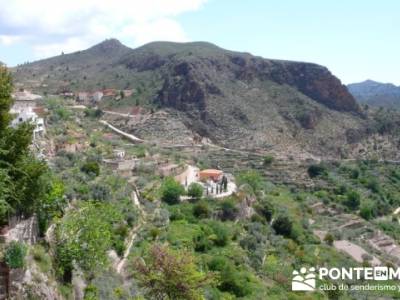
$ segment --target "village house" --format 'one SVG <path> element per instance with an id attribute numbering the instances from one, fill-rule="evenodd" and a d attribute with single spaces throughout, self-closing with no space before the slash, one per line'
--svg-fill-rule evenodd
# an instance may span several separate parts
<path id="1" fill-rule="evenodd" d="M 57 152 L 61 152 L 61 151 L 69 153 L 76 153 L 82 151 L 87 148 L 89 147 L 89 143 L 87 142 L 85 134 L 83 134 L 79 132 L 68 131 L 67 135 L 68 139 L 63 140 L 59 141 L 58 142 L 55 146 L 56 153 Z"/>
<path id="2" fill-rule="evenodd" d="M 117 90 L 113 89 L 105 89 L 101 92 L 103 92 L 103 97 L 115 97 L 117 94 Z"/>
<path id="3" fill-rule="evenodd" d="M 218 181 L 222 180 L 223 175 L 223 171 L 215 169 L 207 169 L 200 171 L 199 174 L 200 181 L 207 182 L 205 181 L 211 180 L 215 182 L 220 182 Z"/>
<path id="4" fill-rule="evenodd" d="M 103 159 L 103 162 L 119 175 L 123 177 L 128 177 L 132 176 L 132 172 L 133 170 L 136 166 L 139 160 L 140 159 L 134 158 L 126 158 L 126 155 L 125 150 L 121 149 L 114 149 L 113 152 L 113 158 L 107 159 Z"/>
<path id="5" fill-rule="evenodd" d="M 91 93 L 91 98 L 94 103 L 97 103 L 101 101 L 104 95 L 102 91 L 95 91 L 92 95 Z"/>
<path id="6" fill-rule="evenodd" d="M 89 101 L 89 93 L 85 92 L 79 92 L 77 95 L 76 101 L 82 103 L 88 103 Z"/>
<path id="7" fill-rule="evenodd" d="M 30 123 L 34 125 L 33 134 L 33 138 L 34 140 L 39 137 L 43 137 L 45 133 L 45 123 L 44 119 L 45 111 L 43 107 L 37 107 L 36 101 L 42 99 L 41 95 L 36 95 L 31 93 L 27 91 L 20 91 L 13 94 L 12 95 L 15 101 L 10 111 L 11 114 L 15 115 L 15 117 L 11 124 L 12 127 L 16 127 L 20 124 L 24 122 Z"/>

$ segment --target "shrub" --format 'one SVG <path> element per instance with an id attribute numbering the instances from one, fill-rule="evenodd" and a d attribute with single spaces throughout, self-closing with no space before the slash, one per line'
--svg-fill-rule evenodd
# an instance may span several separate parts
<path id="1" fill-rule="evenodd" d="M 16 241 L 12 241 L 8 246 L 5 253 L 5 261 L 8 266 L 13 269 L 20 268 L 24 267 L 24 262 L 27 251 L 27 249 L 25 245 L 21 243 Z"/>
<path id="2" fill-rule="evenodd" d="M 329 233 L 327 233 L 324 238 L 324 241 L 329 245 L 333 245 L 334 239 L 333 235 Z"/>
<path id="3" fill-rule="evenodd" d="M 325 166 L 321 164 L 313 164 L 315 165 L 310 165 L 307 171 L 309 176 L 310 177 L 312 178 L 326 174 L 327 170 L 326 166 Z"/>
<path id="4" fill-rule="evenodd" d="M 273 228 L 277 234 L 282 235 L 286 237 L 290 237 L 292 232 L 293 223 L 292 222 L 287 215 L 279 215 L 274 221 L 272 225 Z"/>
<path id="5" fill-rule="evenodd" d="M 197 218 L 208 218 L 210 214 L 210 210 L 208 205 L 207 202 L 203 201 L 196 204 L 193 208 L 193 215 Z"/>
<path id="6" fill-rule="evenodd" d="M 193 182 L 193 183 L 190 184 L 188 188 L 187 195 L 194 199 L 199 199 L 202 197 L 203 193 L 203 186 L 198 183 Z"/>
<path id="7" fill-rule="evenodd" d="M 237 177 L 237 181 L 239 185 L 247 184 L 251 186 L 254 192 L 256 193 L 262 189 L 263 185 L 263 179 L 261 175 L 256 171 L 254 170 L 244 172 L 240 173 Z"/>
<path id="8" fill-rule="evenodd" d="M 272 218 L 274 212 L 274 208 L 272 204 L 268 201 L 266 200 L 262 200 L 256 207 L 257 212 L 264 217 L 267 222 L 270 222 Z"/>
<path id="9" fill-rule="evenodd" d="M 372 219 L 375 215 L 375 206 L 373 202 L 371 201 L 363 201 L 360 208 L 360 216 L 366 220 L 368 220 Z"/>
<path id="10" fill-rule="evenodd" d="M 269 166 L 273 163 L 274 159 L 274 157 L 270 155 L 268 155 L 264 157 L 263 162 L 264 166 Z"/>
<path id="11" fill-rule="evenodd" d="M 350 209 L 353 210 L 359 209 L 358 208 L 360 204 L 360 195 L 357 191 L 351 190 L 347 192 L 346 197 L 346 198 L 343 203 Z"/>
<path id="12" fill-rule="evenodd" d="M 222 202 L 220 208 L 221 206 L 221 220 L 225 221 L 230 220 L 234 220 L 236 217 L 238 213 L 238 209 L 233 201 L 234 200 L 228 199 Z"/>
<path id="13" fill-rule="evenodd" d="M 95 161 L 88 160 L 81 168 L 81 171 L 89 175 L 92 175 L 99 176 L 100 172 L 100 168 L 99 164 Z"/>
<path id="14" fill-rule="evenodd" d="M 180 196 L 184 194 L 184 189 L 181 184 L 171 177 L 166 177 L 163 182 L 161 188 L 161 200 L 171 205 L 179 203 L 180 199 Z"/>

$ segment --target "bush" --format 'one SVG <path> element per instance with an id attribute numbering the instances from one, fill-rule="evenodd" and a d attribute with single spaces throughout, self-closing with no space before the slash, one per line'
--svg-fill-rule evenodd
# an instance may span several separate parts
<path id="1" fill-rule="evenodd" d="M 203 186 L 197 183 L 194 182 L 189 185 L 187 195 L 194 199 L 199 199 L 202 197 L 203 193 Z"/>
<path id="2" fill-rule="evenodd" d="M 162 186 L 161 187 L 161 200 L 171 205 L 179 203 L 180 199 L 180 196 L 184 194 L 184 189 L 181 184 L 171 177 L 166 177 L 163 182 Z"/>
<path id="3" fill-rule="evenodd" d="M 228 199 L 221 203 L 221 220 L 225 221 L 230 220 L 235 220 L 236 217 L 238 213 L 238 209 L 233 201 L 234 200 Z"/>
<path id="4" fill-rule="evenodd" d="M 310 177 L 312 178 L 323 175 L 327 173 L 327 167 L 321 164 L 317 164 L 319 165 L 313 164 L 315 165 L 310 165 L 307 171 L 309 176 Z"/>
<path id="5" fill-rule="evenodd" d="M 375 215 L 375 208 L 376 210 L 374 203 L 371 201 L 363 201 L 360 208 L 360 216 L 366 220 L 368 220 L 372 219 Z"/>
<path id="6" fill-rule="evenodd" d="M 270 166 L 273 162 L 274 161 L 274 157 L 269 155 L 268 155 L 264 157 L 263 162 L 264 166 Z"/>
<path id="7" fill-rule="evenodd" d="M 196 204 L 193 208 L 193 215 L 197 218 L 208 218 L 210 214 L 210 210 L 208 205 L 207 202 L 203 201 L 205 202 L 200 202 Z"/>
<path id="8" fill-rule="evenodd" d="M 328 233 L 327 233 L 324 238 L 324 240 L 327 244 L 332 246 L 334 241 L 334 238 L 332 234 Z"/>
<path id="9" fill-rule="evenodd" d="M 274 221 L 272 225 L 273 228 L 277 234 L 282 235 L 286 237 L 290 237 L 292 232 L 293 224 L 292 222 L 287 215 L 279 215 Z"/>
<path id="10" fill-rule="evenodd" d="M 24 262 L 27 251 L 27 249 L 25 245 L 19 242 L 13 241 L 12 241 L 7 248 L 5 254 L 5 261 L 8 266 L 13 269 L 20 268 L 24 267 Z"/>
<path id="11" fill-rule="evenodd" d="M 349 209 L 354 210 L 358 209 L 358 208 L 360 204 L 360 195 L 357 191 L 351 190 L 346 194 L 346 198 L 343 203 L 343 204 L 347 206 Z"/>
<path id="12" fill-rule="evenodd" d="M 81 171 L 89 175 L 92 175 L 99 176 L 100 172 L 100 168 L 99 164 L 95 161 L 88 161 L 81 167 Z"/>
<path id="13" fill-rule="evenodd" d="M 237 181 L 239 185 L 247 184 L 252 187 L 254 193 L 258 192 L 262 189 L 263 185 L 263 179 L 261 175 L 256 171 L 252 170 L 240 173 L 237 177 Z"/>
<path id="14" fill-rule="evenodd" d="M 262 200 L 256 207 L 256 211 L 262 216 L 263 216 L 265 220 L 269 223 L 271 220 L 274 212 L 274 208 L 272 204 L 268 201 L 266 200 Z"/>

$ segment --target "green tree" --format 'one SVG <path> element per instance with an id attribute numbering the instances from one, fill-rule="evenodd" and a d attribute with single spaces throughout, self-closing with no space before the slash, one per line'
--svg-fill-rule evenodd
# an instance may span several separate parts
<path id="1" fill-rule="evenodd" d="M 269 223 L 271 220 L 274 213 L 274 208 L 272 204 L 268 201 L 264 199 L 265 200 L 261 200 L 259 204 L 255 207 L 257 212 L 264 217 L 267 222 Z"/>
<path id="2" fill-rule="evenodd" d="M 135 260 L 135 276 L 143 290 L 145 295 L 148 299 L 173 300 L 178 299 L 197 300 L 204 299 L 203 292 L 204 287 L 213 283 L 214 279 L 213 274 L 206 274 L 198 270 L 195 261 L 194 257 L 190 252 L 173 250 L 168 247 L 155 244 L 151 247 L 146 255 L 141 259 Z"/>
<path id="3" fill-rule="evenodd" d="M 178 182 L 172 177 L 166 177 L 163 182 L 161 188 L 161 200 L 169 204 L 175 204 L 179 203 L 180 199 L 180 196 L 184 194 L 185 191 L 182 185 Z"/>
<path id="4" fill-rule="evenodd" d="M 264 157 L 263 162 L 264 166 L 269 166 L 273 163 L 274 159 L 274 157 L 270 155 L 268 155 Z"/>
<path id="5" fill-rule="evenodd" d="M 198 199 L 197 200 L 201 198 L 203 194 L 203 186 L 198 183 L 193 182 L 193 183 L 190 184 L 188 188 L 187 195 L 194 199 Z"/>
<path id="6" fill-rule="evenodd" d="M 89 160 L 81 167 L 81 171 L 87 173 L 85 174 L 99 176 L 100 172 L 100 168 L 99 163 L 93 160 Z"/>
<path id="7" fill-rule="evenodd" d="M 262 177 L 258 172 L 254 170 L 250 170 L 250 171 L 241 172 L 237 177 L 237 182 L 241 185 L 243 184 L 247 184 L 252 187 L 252 188 L 255 194 L 256 193 L 258 192 L 262 189 L 263 185 L 263 181 Z"/>
<path id="8" fill-rule="evenodd" d="M 287 215 L 279 215 L 274 221 L 272 225 L 273 228 L 277 234 L 282 235 L 286 237 L 290 237 L 292 233 L 293 225 L 292 221 L 290 219 Z"/>
<path id="9" fill-rule="evenodd" d="M 346 199 L 344 200 L 343 204 L 347 206 L 349 209 L 354 210 L 358 209 L 358 208 L 360 204 L 360 195 L 357 191 L 353 190 L 349 190 L 346 195 Z"/>
<path id="10" fill-rule="evenodd" d="M 16 241 L 12 241 L 8 246 L 5 253 L 5 261 L 7 265 L 11 268 L 21 268 L 24 266 L 25 262 L 25 258 L 27 251 L 27 249 L 25 245 L 21 243 Z"/>
<path id="11" fill-rule="evenodd" d="M 69 211 L 57 224 L 55 232 L 56 234 L 56 259 L 58 266 L 58 273 L 63 276 L 65 281 L 70 281 L 74 263 L 85 271 L 93 273 L 99 268 L 103 267 L 107 261 L 106 251 L 112 247 L 113 243 L 114 230 L 122 221 L 122 217 L 113 205 L 107 203 L 91 202 L 85 202 L 75 210 Z"/>
<path id="12" fill-rule="evenodd" d="M 31 153 L 29 148 L 32 141 L 32 124 L 24 123 L 15 128 L 9 126 L 12 118 L 9 112 L 12 105 L 11 92 L 12 88 L 11 77 L 6 67 L 0 66 L 0 177 L 1 181 L 0 185 L 1 189 L 0 202 L 0 224 L 6 224 L 9 215 L 18 214 L 26 216 L 32 215 L 38 207 L 38 203 L 43 195 L 44 191 L 40 182 L 42 175 L 47 172 L 47 168 L 46 164 L 35 159 Z"/>

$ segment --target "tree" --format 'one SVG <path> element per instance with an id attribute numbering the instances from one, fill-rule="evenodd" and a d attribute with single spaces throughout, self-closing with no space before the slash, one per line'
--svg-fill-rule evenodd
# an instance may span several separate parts
<path id="1" fill-rule="evenodd" d="M 99 176 L 100 172 L 100 168 L 99 164 L 95 161 L 91 160 L 89 160 L 81 167 L 81 171 L 89 175 L 92 175 Z"/>
<path id="2" fill-rule="evenodd" d="M 12 88 L 11 77 L 7 69 L 0 65 L 0 177 L 1 181 L 0 186 L 2 188 L 0 198 L 0 224 L 7 223 L 8 216 L 18 214 L 27 217 L 31 215 L 40 207 L 38 204 L 44 193 L 41 183 L 42 175 L 48 171 L 46 164 L 35 159 L 30 151 L 30 147 L 32 140 L 32 134 L 33 126 L 27 123 L 23 123 L 15 128 L 9 126 L 12 118 L 9 112 L 12 105 L 11 92 Z"/>
<path id="3" fill-rule="evenodd" d="M 187 195 L 191 197 L 192 198 L 197 200 L 201 198 L 203 194 L 203 186 L 198 183 L 193 182 L 193 183 L 190 184 L 188 188 Z"/>
<path id="4" fill-rule="evenodd" d="M 319 176 L 320 176 L 326 173 L 327 172 L 327 168 L 323 165 L 321 164 L 317 164 L 319 165 L 314 164 L 314 165 L 309 166 L 308 170 L 307 170 L 309 177 L 313 178 Z"/>
<path id="5" fill-rule="evenodd" d="M 274 213 L 274 208 L 272 204 L 268 201 L 266 200 L 262 200 L 256 207 L 256 211 L 263 216 L 268 223 L 270 222 Z"/>
<path id="6" fill-rule="evenodd" d="M 214 277 L 212 273 L 206 274 L 198 270 L 193 255 L 189 252 L 184 250 L 180 251 L 171 249 L 167 246 L 156 244 L 152 246 L 144 257 L 135 261 L 135 276 L 143 289 L 145 296 L 149 299 L 171 300 L 176 299 L 198 300 L 203 299 L 203 287 L 214 283 Z"/>
<path id="7" fill-rule="evenodd" d="M 254 193 L 256 193 L 261 190 L 261 189 L 263 185 L 263 179 L 260 174 L 256 171 L 255 170 L 251 170 L 249 171 L 243 172 L 238 175 L 237 178 L 239 185 L 246 184 L 247 184 L 252 187 Z"/>
<path id="8" fill-rule="evenodd" d="M 27 251 L 27 249 L 25 245 L 21 243 L 16 241 L 12 241 L 8 246 L 6 250 L 5 257 L 5 261 L 7 265 L 11 268 L 22 268 L 24 265 L 25 258 Z"/>
<path id="9" fill-rule="evenodd" d="M 279 215 L 274 221 L 272 225 L 273 228 L 277 234 L 282 235 L 286 237 L 290 237 L 292 232 L 293 226 L 292 222 L 287 215 Z"/>
<path id="10" fill-rule="evenodd" d="M 56 238 L 56 259 L 58 266 L 58 273 L 63 276 L 64 281 L 70 281 L 74 263 L 85 271 L 94 272 L 100 267 L 104 266 L 107 261 L 106 251 L 112 247 L 115 233 L 113 228 L 118 228 L 118 224 L 122 223 L 122 217 L 115 207 L 108 203 L 92 202 L 85 202 L 75 210 L 70 211 L 57 223 L 55 232 Z"/>
<path id="11" fill-rule="evenodd" d="M 360 216 L 365 219 L 368 220 L 372 219 L 375 215 L 376 208 L 375 203 L 369 200 L 364 200 L 366 201 L 363 201 L 360 207 Z"/>
<path id="12" fill-rule="evenodd" d="M 351 190 L 347 192 L 346 197 L 346 198 L 343 203 L 350 209 L 353 210 L 359 209 L 358 208 L 360 204 L 360 195 L 357 191 Z"/>
<path id="13" fill-rule="evenodd" d="M 234 202 L 232 199 L 227 199 L 222 202 L 220 206 L 221 208 L 221 219 L 224 221 L 230 220 L 234 220 L 237 216 L 238 212 L 239 211 Z"/>
<path id="14" fill-rule="evenodd" d="M 210 210 L 208 205 L 207 202 L 203 201 L 199 201 L 193 208 L 193 215 L 197 218 L 207 218 L 210 214 Z"/>
<path id="15" fill-rule="evenodd" d="M 172 177 L 166 177 L 163 182 L 161 188 L 161 200 L 169 204 L 175 204 L 179 203 L 180 199 L 180 196 L 184 194 L 185 191 L 182 185 L 178 182 Z"/>

